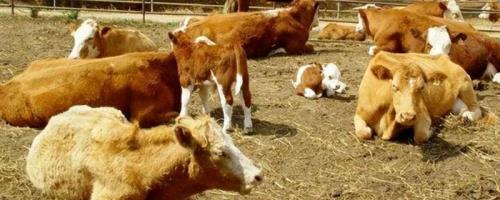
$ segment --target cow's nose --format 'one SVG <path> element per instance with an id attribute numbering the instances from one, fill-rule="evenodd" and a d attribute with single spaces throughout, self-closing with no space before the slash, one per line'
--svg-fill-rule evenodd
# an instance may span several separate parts
<path id="1" fill-rule="evenodd" d="M 416 115 L 414 112 L 404 112 L 406 113 L 402 113 L 401 116 L 404 120 L 410 121 L 415 119 Z"/>
<path id="2" fill-rule="evenodd" d="M 261 175 L 256 175 L 254 178 L 254 182 L 257 184 L 259 184 L 263 182 L 263 176 Z"/>

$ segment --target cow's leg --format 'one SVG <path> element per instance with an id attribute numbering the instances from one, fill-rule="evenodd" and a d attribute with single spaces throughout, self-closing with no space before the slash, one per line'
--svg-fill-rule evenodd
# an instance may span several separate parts
<path id="1" fill-rule="evenodd" d="M 227 131 L 231 129 L 232 119 L 232 107 L 233 99 L 231 93 L 231 89 L 230 84 L 222 85 L 217 81 L 216 77 L 215 77 L 212 72 L 212 78 L 215 80 L 220 100 L 221 106 L 222 107 L 224 120 L 223 125 L 223 132 L 227 134 Z"/>
<path id="2" fill-rule="evenodd" d="M 314 47 L 311 45 L 306 43 L 307 40 L 297 40 L 291 39 L 289 40 L 288 40 L 284 47 L 285 51 L 289 54 L 298 54 L 313 53 L 314 51 Z"/>
<path id="3" fill-rule="evenodd" d="M 459 92 L 458 98 L 460 98 L 467 107 L 467 110 L 462 113 L 462 118 L 466 120 L 473 121 L 475 121 L 479 119 L 482 115 L 481 110 L 478 104 L 475 93 L 474 92 L 472 84 L 469 80 L 468 82 L 463 83 L 463 85 Z"/>
<path id="4" fill-rule="evenodd" d="M 181 87 L 181 93 L 182 91 L 181 98 L 181 110 L 179 115 L 180 117 L 187 116 L 188 114 L 188 106 L 194 86 L 192 85 L 190 85 L 186 87 Z"/>
<path id="5" fill-rule="evenodd" d="M 253 126 L 251 118 L 251 95 L 248 83 L 244 83 L 242 87 L 242 91 L 239 94 L 241 101 L 242 108 L 244 112 L 244 128 L 243 132 L 246 133 L 254 132 L 253 131 Z"/>
<path id="6" fill-rule="evenodd" d="M 432 134 L 431 129 L 431 122 L 430 116 L 426 115 L 417 115 L 416 124 L 415 124 L 413 129 L 414 131 L 414 140 L 416 144 L 421 144 L 427 142 L 429 138 L 430 138 Z"/>
<path id="7" fill-rule="evenodd" d="M 354 117 L 355 133 L 358 138 L 362 139 L 367 140 L 372 138 L 372 130 L 371 128 L 367 126 L 366 122 L 357 114 Z"/>
<path id="8" fill-rule="evenodd" d="M 396 131 L 397 133 L 396 127 L 396 123 L 394 119 L 391 120 L 391 119 L 384 117 L 380 120 L 382 120 L 381 129 L 383 130 L 382 132 L 381 139 L 384 140 L 390 140 L 394 138 Z"/>
<path id="9" fill-rule="evenodd" d="M 209 87 L 210 86 L 201 85 L 200 88 L 199 93 L 202 105 L 202 113 L 206 114 L 210 114 L 211 111 L 208 105 Z"/>

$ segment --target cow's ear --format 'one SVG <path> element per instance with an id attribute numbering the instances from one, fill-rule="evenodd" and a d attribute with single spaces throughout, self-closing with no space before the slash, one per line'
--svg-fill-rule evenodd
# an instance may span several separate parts
<path id="1" fill-rule="evenodd" d="M 447 80 L 447 75 L 443 74 L 445 73 L 437 72 L 433 72 L 430 74 L 426 76 L 428 77 L 425 77 L 427 82 L 434 83 L 439 83 L 445 80 L 446 78 Z"/>
<path id="2" fill-rule="evenodd" d="M 448 10 L 448 8 L 446 4 L 443 3 L 445 2 L 440 2 L 439 4 L 439 8 L 443 10 L 444 11 Z"/>
<path id="3" fill-rule="evenodd" d="M 106 26 L 102 28 L 100 32 L 100 35 L 103 36 L 107 34 L 111 29 L 111 27 Z"/>
<path id="4" fill-rule="evenodd" d="M 179 144 L 187 148 L 196 149 L 197 147 L 197 143 L 191 132 L 187 127 L 180 125 L 176 125 L 174 128 L 175 136 Z"/>
<path id="5" fill-rule="evenodd" d="M 170 32 L 168 32 L 168 35 L 169 39 L 173 42 L 171 43 L 177 44 L 178 42 L 178 41 L 174 33 Z"/>
<path id="6" fill-rule="evenodd" d="M 392 79 L 393 76 L 390 70 L 385 67 L 381 65 L 376 65 L 370 68 L 374 76 L 375 76 L 379 79 L 383 80 L 387 80 Z"/>

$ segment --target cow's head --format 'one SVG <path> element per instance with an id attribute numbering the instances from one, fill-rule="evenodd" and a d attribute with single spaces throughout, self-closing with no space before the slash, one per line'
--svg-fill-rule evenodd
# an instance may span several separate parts
<path id="1" fill-rule="evenodd" d="M 234 145 L 231 137 L 227 134 L 223 133 L 221 128 L 216 121 L 207 116 L 202 116 L 197 119 L 193 119 L 189 117 L 181 117 L 176 120 L 175 130 L 176 140 L 183 146 L 192 150 L 191 162 L 189 168 L 189 173 L 198 183 L 207 188 L 214 188 L 238 192 L 242 194 L 246 194 L 263 181 L 260 169 Z"/>
<path id="2" fill-rule="evenodd" d="M 304 25 L 307 26 L 311 29 L 314 25 L 320 23 L 317 21 L 318 19 L 319 3 L 314 0 L 293 0 L 290 5 L 290 9 L 292 13 L 296 13 L 291 15 L 299 21 Z"/>
<path id="3" fill-rule="evenodd" d="M 464 20 L 459 6 L 456 2 L 455 0 L 448 0 L 444 14 L 445 17 L 448 18 L 457 20 L 462 21 Z"/>
<path id="4" fill-rule="evenodd" d="M 467 39 L 466 34 L 458 32 L 453 32 L 448 29 L 446 25 L 438 26 L 428 28 L 425 32 L 418 31 L 417 29 L 410 29 L 410 33 L 416 38 L 420 40 L 425 40 L 427 44 L 431 46 L 429 53 L 431 55 L 438 55 L 442 54 L 444 55 L 448 55 L 451 49 L 452 43 L 456 43 L 462 40 L 462 41 Z"/>
<path id="5" fill-rule="evenodd" d="M 490 15 L 491 14 L 487 11 L 491 11 L 492 7 L 490 3 L 487 3 L 480 9 L 483 10 L 479 15 L 478 17 L 484 19 L 489 19 Z"/>
<path id="6" fill-rule="evenodd" d="M 362 6 L 353 8 L 353 10 L 358 10 L 358 22 L 355 27 L 356 32 L 361 33 L 365 33 L 365 32 L 367 28 L 367 24 L 366 26 L 367 20 L 365 10 L 370 9 L 380 9 L 380 7 L 375 5 L 376 4 L 367 4 Z"/>
<path id="7" fill-rule="evenodd" d="M 341 74 L 338 68 L 335 64 L 331 63 L 329 63 L 322 66 L 322 83 L 325 90 L 330 91 L 336 91 L 341 88 L 342 84 L 344 84 L 340 81 L 341 75 Z"/>
<path id="8" fill-rule="evenodd" d="M 109 27 L 105 27 L 99 31 L 98 25 L 96 21 L 92 19 L 87 19 L 75 30 L 71 34 L 74 39 L 74 45 L 70 54 L 68 58 L 72 59 L 83 58 L 94 58 L 99 56 L 100 52 L 98 48 L 96 40 L 101 36 L 98 34 L 103 34 L 107 33 L 110 29 Z"/>
<path id="9" fill-rule="evenodd" d="M 381 80 L 386 80 L 390 81 L 392 89 L 393 106 L 395 110 L 395 120 L 396 122 L 405 126 L 413 126 L 419 117 L 416 115 L 421 115 L 428 114 L 427 109 L 423 101 L 423 95 L 425 95 L 425 88 L 428 82 L 433 83 L 446 79 L 446 75 L 439 72 L 433 72 L 428 78 L 421 68 L 413 64 L 408 65 L 393 66 L 389 68 L 382 65 L 375 65 L 370 68 L 371 71 L 375 77 Z"/>

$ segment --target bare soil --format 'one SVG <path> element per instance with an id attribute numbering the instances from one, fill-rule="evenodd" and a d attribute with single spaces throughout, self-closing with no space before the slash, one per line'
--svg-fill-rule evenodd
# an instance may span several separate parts
<path id="1" fill-rule="evenodd" d="M 253 97 L 253 118 L 256 132 L 251 135 L 241 135 L 238 128 L 232 135 L 239 147 L 263 168 L 265 176 L 264 183 L 247 196 L 215 190 L 198 195 L 196 199 L 369 199 L 500 199 L 500 124 L 485 126 L 478 124 L 466 124 L 451 115 L 435 126 L 435 136 L 425 145 L 415 146 L 410 136 L 403 136 L 397 141 L 388 142 L 379 140 L 359 141 L 354 137 L 352 119 L 357 101 L 357 88 L 370 58 L 367 54 L 368 42 L 313 42 L 317 51 L 313 54 L 298 56 L 277 56 L 249 61 L 251 86 Z M 22 71 L 29 62 L 42 58 L 67 56 L 73 43 L 66 27 L 64 19 L 47 17 L 34 19 L 25 17 L 0 14 L 0 81 L 4 82 Z M 32 186 L 25 174 L 25 157 L 33 139 L 41 130 L 15 127 L 2 123 L 0 127 L 0 200 L 49 199 Z M 349 86 L 347 94 L 338 97 L 310 100 L 294 95 L 290 80 L 300 65 L 312 62 L 334 62 L 340 67 L 343 81 Z M 104 23 L 137 28 L 149 36 L 161 46 L 168 50 L 166 32 L 174 27 L 164 24 L 149 23 L 145 25 L 126 21 L 105 21 Z M 484 83 L 484 90 L 477 92 L 481 104 L 500 116 L 500 85 Z M 241 109 L 236 108 L 234 122 L 241 128 L 243 118 Z M 200 112 L 200 105 L 195 93 L 192 114 Z M 213 108 L 220 108 L 216 95 L 212 95 L 211 104 Z M 215 109 L 212 116 L 222 119 L 220 109 Z"/>

